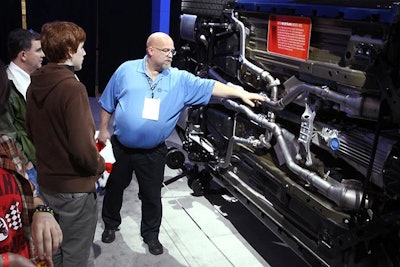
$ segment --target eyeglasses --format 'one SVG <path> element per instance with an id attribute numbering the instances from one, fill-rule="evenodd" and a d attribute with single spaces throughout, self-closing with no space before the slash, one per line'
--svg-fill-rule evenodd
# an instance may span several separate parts
<path id="1" fill-rule="evenodd" d="M 162 49 L 156 47 L 152 47 L 162 52 L 166 55 L 168 56 L 171 52 L 172 56 L 175 56 L 176 54 L 176 50 L 174 49 L 170 49 L 166 48 Z"/>

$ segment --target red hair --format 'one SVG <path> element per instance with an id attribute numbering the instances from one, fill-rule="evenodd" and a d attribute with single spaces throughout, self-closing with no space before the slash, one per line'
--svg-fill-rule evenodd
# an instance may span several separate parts
<path id="1" fill-rule="evenodd" d="M 41 45 L 44 53 L 49 62 L 57 63 L 61 63 L 65 61 L 70 57 L 68 53 L 74 53 L 77 51 L 79 44 L 85 42 L 86 38 L 86 34 L 84 30 L 73 22 L 61 21 L 56 21 L 43 24 L 41 31 Z"/>

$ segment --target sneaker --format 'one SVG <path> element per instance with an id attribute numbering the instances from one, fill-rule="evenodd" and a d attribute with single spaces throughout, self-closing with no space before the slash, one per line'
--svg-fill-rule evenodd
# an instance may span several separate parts
<path id="1" fill-rule="evenodd" d="M 151 254 L 155 255 L 159 255 L 163 253 L 163 247 L 161 243 L 160 243 L 158 239 L 154 239 L 152 240 L 145 240 L 144 242 L 148 245 L 149 251 Z"/>

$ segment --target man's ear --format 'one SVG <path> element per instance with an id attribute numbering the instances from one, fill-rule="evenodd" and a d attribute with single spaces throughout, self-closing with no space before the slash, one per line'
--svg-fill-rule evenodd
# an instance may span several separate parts
<path id="1" fill-rule="evenodd" d="M 155 53 L 153 51 L 155 50 L 150 47 L 149 47 L 145 49 L 147 49 L 147 53 L 150 57 Z"/>
<path id="2" fill-rule="evenodd" d="M 73 52 L 72 54 L 71 49 L 68 49 L 67 54 L 66 52 L 67 56 L 67 60 L 68 59 L 72 58 Z"/>
<path id="3" fill-rule="evenodd" d="M 77 51 L 73 51 L 69 46 L 67 50 L 67 54 L 68 58 L 67 56 L 68 59 L 72 58 L 72 57 L 76 52 Z"/>
<path id="4" fill-rule="evenodd" d="M 18 53 L 18 57 L 20 58 L 22 62 L 25 62 L 27 58 L 27 52 L 24 50 L 23 50 Z"/>

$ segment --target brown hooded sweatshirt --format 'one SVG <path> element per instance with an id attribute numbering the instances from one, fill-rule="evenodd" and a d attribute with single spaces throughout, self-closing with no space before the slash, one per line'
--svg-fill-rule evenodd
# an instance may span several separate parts
<path id="1" fill-rule="evenodd" d="M 54 63 L 49 63 L 31 75 L 31 82 L 27 94 L 27 129 L 32 138 L 36 150 L 38 181 L 40 187 L 55 192 L 71 193 L 84 192 L 94 192 L 96 181 L 104 170 L 105 165 L 104 160 L 99 154 L 96 148 L 94 139 L 95 127 L 85 86 L 76 78 L 72 68 Z"/>

